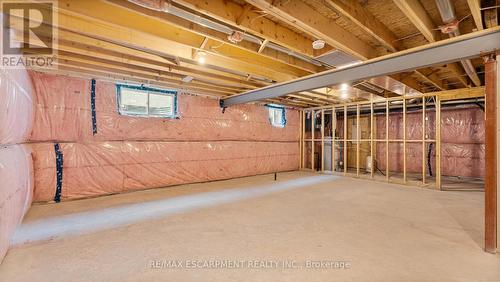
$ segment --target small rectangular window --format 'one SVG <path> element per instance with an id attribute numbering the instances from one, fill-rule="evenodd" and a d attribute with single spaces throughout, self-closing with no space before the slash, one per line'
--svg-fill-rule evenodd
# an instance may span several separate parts
<path id="1" fill-rule="evenodd" d="M 285 127 L 286 121 L 285 112 L 285 108 L 277 105 L 267 105 L 269 112 L 269 119 L 272 126 L 277 127 L 281 127 L 281 128 Z"/>
<path id="2" fill-rule="evenodd" d="M 175 118 L 176 114 L 176 99 L 177 91 L 158 89 L 141 86 L 121 85 L 117 85 L 118 105 L 119 113 L 123 115 L 129 115 L 151 117 L 162 117 Z"/>

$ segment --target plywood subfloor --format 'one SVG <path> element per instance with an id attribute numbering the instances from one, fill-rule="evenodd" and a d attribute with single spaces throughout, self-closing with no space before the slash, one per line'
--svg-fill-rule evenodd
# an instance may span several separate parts
<path id="1" fill-rule="evenodd" d="M 500 281 L 500 256 L 483 253 L 483 192 L 446 192 L 343 177 L 302 172 L 279 174 L 276 183 L 273 175 L 260 176 L 201 184 L 189 185 L 55 204 L 33 206 L 14 240 L 20 245 L 10 250 L 0 268 L 0 281 Z M 187 261 L 211 262 L 224 261 L 240 261 L 240 267 L 187 268 Z M 309 269 L 305 267 L 308 261 L 346 261 L 349 265 L 344 268 Z M 178 261 L 183 265 L 173 264 L 166 261 Z M 282 268 L 285 260 L 290 268 Z"/>

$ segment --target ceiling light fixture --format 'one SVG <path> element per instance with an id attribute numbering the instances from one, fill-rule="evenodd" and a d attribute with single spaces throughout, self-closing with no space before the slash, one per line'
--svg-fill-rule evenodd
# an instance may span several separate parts
<path id="1" fill-rule="evenodd" d="M 186 76 L 181 79 L 183 83 L 187 83 L 191 82 L 194 78 L 193 76 L 188 76 L 190 75 Z"/>
<path id="2" fill-rule="evenodd" d="M 197 59 L 200 64 L 205 64 L 206 60 L 206 55 L 207 55 L 205 51 L 199 51 L 197 54 Z"/>
<path id="3" fill-rule="evenodd" d="M 313 41 L 312 44 L 313 49 L 318 50 L 324 48 L 325 44 L 325 41 L 320 39 Z"/>

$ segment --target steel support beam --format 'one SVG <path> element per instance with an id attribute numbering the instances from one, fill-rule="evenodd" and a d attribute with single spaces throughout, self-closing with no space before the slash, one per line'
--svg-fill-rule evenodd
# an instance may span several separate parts
<path id="1" fill-rule="evenodd" d="M 414 48 L 369 60 L 357 65 L 337 70 L 330 70 L 289 81 L 246 92 L 241 94 L 229 97 L 221 100 L 221 106 L 225 107 L 264 99 L 277 97 L 292 93 L 320 88 L 347 82 L 403 72 L 425 67 L 453 62 L 458 60 L 479 57 L 482 52 L 490 52 L 500 48 L 500 27 L 489 29 L 452 38 L 427 45 Z"/>

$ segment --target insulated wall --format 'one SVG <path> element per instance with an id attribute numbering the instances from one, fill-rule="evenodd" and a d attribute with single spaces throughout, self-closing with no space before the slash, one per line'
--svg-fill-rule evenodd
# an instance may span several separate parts
<path id="1" fill-rule="evenodd" d="M 33 166 L 31 153 L 27 145 L 19 144 L 27 140 L 31 131 L 34 111 L 33 105 L 33 93 L 30 78 L 26 70 L 20 69 L 15 70 L 2 68 L 0 72 L 0 263 L 6 254 L 10 240 L 17 226 L 21 221 L 31 204 L 33 189 Z"/>
<path id="2" fill-rule="evenodd" d="M 61 196 L 62 200 L 109 194 L 172 185 L 208 181 L 298 169 L 299 157 L 299 116 L 296 110 L 286 110 L 287 125 L 283 128 L 272 127 L 269 121 L 268 108 L 256 105 L 243 105 L 228 108 L 223 114 L 217 100 L 183 94 L 178 95 L 178 119 L 136 117 L 120 115 L 118 109 L 115 83 L 97 81 L 95 91 L 96 134 L 93 133 L 90 80 L 32 72 L 32 78 L 36 91 L 36 102 L 34 124 L 29 140 L 36 143 L 31 145 L 34 156 L 35 182 L 35 201 L 50 201 L 54 199 L 57 190 L 55 143 L 60 143 L 59 147 L 63 157 L 62 167 Z"/>
<path id="3" fill-rule="evenodd" d="M 484 121 L 484 113 L 477 105 L 459 108 L 442 108 L 441 113 L 441 175 L 484 178 L 485 161 L 484 157 L 485 151 L 484 138 L 485 134 Z M 422 145 L 418 143 L 406 143 L 406 164 L 408 172 L 422 173 Z M 406 130 L 406 139 L 422 139 L 422 111 L 407 113 Z M 389 170 L 394 172 L 403 171 L 402 157 L 403 153 L 403 143 L 389 143 Z M 389 137 L 396 139 L 402 139 L 403 133 L 402 118 L 397 114 L 389 114 Z M 376 164 L 383 171 L 386 167 L 386 147 L 384 143 L 377 143 Z M 385 115 L 378 115 L 376 119 L 377 125 L 377 139 L 385 139 Z M 434 112 L 429 112 L 426 127 L 426 133 L 430 134 L 430 138 L 434 138 L 434 124 L 435 116 Z M 435 145 L 430 151 L 431 170 L 435 171 Z M 429 153 L 429 144 L 427 143 L 425 155 L 427 159 Z M 425 160 L 426 165 L 429 160 Z"/>

